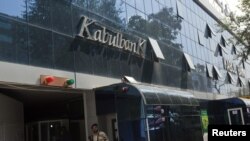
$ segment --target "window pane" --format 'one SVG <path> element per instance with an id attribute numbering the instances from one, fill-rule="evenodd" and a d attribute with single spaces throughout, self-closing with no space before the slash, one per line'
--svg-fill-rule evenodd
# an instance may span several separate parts
<path id="1" fill-rule="evenodd" d="M 152 5 L 151 0 L 144 0 L 145 6 L 145 11 L 147 15 L 148 13 L 148 15 L 152 13 Z"/>
<path id="2" fill-rule="evenodd" d="M 159 7 L 159 2 L 158 4 L 157 0 L 152 0 L 152 6 L 154 15 L 155 14 L 159 12 L 160 8 Z"/>
<path id="3" fill-rule="evenodd" d="M 52 68 L 53 61 L 52 56 L 52 33 L 46 30 L 40 29 L 35 27 L 29 26 L 29 45 L 30 53 L 29 51 L 30 59 L 30 64 L 33 65 L 37 66 L 46 67 Z"/>
<path id="4" fill-rule="evenodd" d="M 184 12 L 185 10 L 183 5 L 180 1 L 179 3 L 179 0 L 176 0 L 177 12 L 178 16 L 182 18 L 184 18 Z"/>
<path id="5" fill-rule="evenodd" d="M 78 72 L 82 72 L 89 73 L 89 74 L 93 73 L 92 66 L 92 60 L 93 60 L 91 56 L 91 44 L 85 41 L 79 40 L 81 41 L 75 42 L 74 48 L 76 49 L 75 54 L 76 71 Z"/>
<path id="6" fill-rule="evenodd" d="M 135 0 L 136 4 L 136 8 L 142 12 L 144 12 L 144 0 Z"/>
<path id="7" fill-rule="evenodd" d="M 28 20 L 30 23 L 39 25 L 45 27 L 51 28 L 51 13 L 50 0 L 28 0 Z"/>
<path id="8" fill-rule="evenodd" d="M 125 75 L 131 76 L 130 68 L 130 64 L 129 63 L 130 57 L 129 53 L 125 52 L 121 52 L 120 59 L 120 67 L 122 76 Z"/>
<path id="9" fill-rule="evenodd" d="M 116 2 L 116 9 L 118 12 L 118 14 L 119 18 L 114 20 L 116 21 L 116 22 L 120 24 L 125 24 L 126 22 L 126 11 L 125 4 L 123 0 L 115 0 Z"/>
<path id="10" fill-rule="evenodd" d="M 116 52 L 118 51 L 112 48 L 108 48 L 107 51 L 107 63 L 108 73 L 109 75 L 114 77 L 119 78 L 122 76 L 120 69 L 120 61 L 119 63 L 120 56 L 120 52 Z"/>
<path id="11" fill-rule="evenodd" d="M 14 62 L 28 64 L 28 57 L 27 38 L 27 26 L 28 25 L 17 22 L 16 22 L 2 18 L 0 18 L 0 60 Z"/>
<path id="12" fill-rule="evenodd" d="M 60 69 L 73 71 L 74 69 L 74 63 L 73 48 L 72 43 L 73 45 L 73 40 L 72 38 L 57 34 L 53 34 L 54 47 L 55 67 L 55 68 Z"/>
<path id="13" fill-rule="evenodd" d="M 98 45 L 92 45 L 91 48 L 91 55 L 93 62 L 93 72 L 94 74 L 105 75 L 107 74 L 107 59 L 106 48 L 102 46 Z"/>
<path id="14" fill-rule="evenodd" d="M 106 1 L 102 1 L 102 2 L 99 9 L 100 14 L 104 15 L 107 18 L 120 24 L 123 24 L 126 16 L 125 5 L 125 3 L 121 0 L 104 0 Z"/>
<path id="15" fill-rule="evenodd" d="M 127 22 L 128 24 L 132 16 L 133 18 L 134 14 L 135 16 L 136 14 L 135 8 L 128 5 L 126 5 L 127 13 Z"/>
<path id="16" fill-rule="evenodd" d="M 73 34 L 75 34 L 73 35 L 78 34 L 80 28 L 81 18 L 83 16 L 88 16 L 88 12 L 85 10 L 77 6 L 72 5 L 72 18 L 73 28 L 74 26 L 73 30 Z"/>
<path id="17" fill-rule="evenodd" d="M 135 7 L 135 0 L 125 0 L 126 2 L 127 3 L 132 6 Z"/>
<path id="18" fill-rule="evenodd" d="M 72 0 L 72 4 L 75 6 L 77 6 L 83 8 L 87 8 L 87 0 Z"/>
<path id="19" fill-rule="evenodd" d="M 87 3 L 88 9 L 88 10 L 96 12 L 99 10 L 99 6 L 101 1 L 97 0 L 88 0 L 88 5 Z"/>
<path id="20" fill-rule="evenodd" d="M 71 7 L 71 3 L 70 3 L 65 0 L 52 0 L 51 4 L 52 6 L 52 21 L 53 29 L 57 31 L 62 32 L 67 34 L 72 35 L 72 24 Z"/>

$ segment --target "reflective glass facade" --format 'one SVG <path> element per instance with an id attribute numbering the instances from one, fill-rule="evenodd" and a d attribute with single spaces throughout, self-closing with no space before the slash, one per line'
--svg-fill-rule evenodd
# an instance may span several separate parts
<path id="1" fill-rule="evenodd" d="M 242 88 L 239 82 L 237 68 L 243 68 L 243 67 L 236 58 L 235 50 L 232 43 L 224 44 L 221 38 L 221 34 L 225 40 L 234 37 L 228 32 L 216 33 L 216 35 L 207 36 L 207 25 L 215 32 L 218 30 L 218 22 L 192 0 L 180 0 L 177 5 L 177 0 L 1 0 L 0 9 L 0 61 L 50 68 L 69 71 L 103 76 L 115 78 L 120 78 L 124 75 L 128 75 L 133 77 L 138 81 L 187 89 L 211 93 L 229 94 L 233 91 L 237 91 Z M 149 37 L 156 39 L 166 60 L 156 60 L 152 49 L 148 44 L 144 52 L 144 58 L 123 50 L 98 43 L 75 38 L 79 31 L 79 24 L 83 15 L 95 20 L 100 24 L 110 29 L 114 29 L 122 33 L 131 39 L 139 37 L 146 39 Z M 215 65 L 223 76 L 218 80 L 208 77 L 208 72 L 206 64 Z M 229 69 L 222 64 L 225 60 L 232 63 L 231 71 L 236 70 L 232 75 L 237 82 L 232 84 L 228 81 L 227 72 Z M 183 57 L 183 53 L 189 54 L 194 64 L 196 70 L 189 70 L 187 63 Z M 250 66 L 246 63 L 243 70 L 245 74 L 244 80 L 248 82 Z M 225 52 L 219 53 L 218 43 L 224 45 Z M 236 47 L 239 51 L 242 46 L 237 45 Z"/>

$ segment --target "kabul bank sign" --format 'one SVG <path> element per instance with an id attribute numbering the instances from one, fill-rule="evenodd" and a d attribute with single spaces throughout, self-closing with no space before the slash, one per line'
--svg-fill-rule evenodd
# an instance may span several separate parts
<path id="1" fill-rule="evenodd" d="M 83 38 L 93 41 L 97 42 L 113 47 L 122 49 L 136 54 L 140 56 L 143 56 L 143 51 L 146 45 L 146 40 L 142 39 L 143 38 L 138 38 L 137 41 L 133 41 L 128 39 L 121 33 L 120 32 L 109 29 L 106 28 L 106 27 L 99 24 L 96 21 L 91 19 L 86 16 L 82 16 L 80 25 L 80 29 L 78 35 L 76 36 Z"/>

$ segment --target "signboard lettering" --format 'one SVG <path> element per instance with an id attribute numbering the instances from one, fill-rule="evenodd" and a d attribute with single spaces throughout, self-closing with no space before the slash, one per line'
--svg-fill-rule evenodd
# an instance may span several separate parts
<path id="1" fill-rule="evenodd" d="M 136 41 L 128 40 L 130 39 L 125 38 L 123 34 L 117 31 L 112 30 L 105 28 L 107 27 L 102 26 L 99 24 L 94 20 L 90 19 L 86 16 L 84 16 L 83 15 L 79 33 L 78 34 L 79 37 L 94 41 L 114 47 L 119 48 L 124 50 L 129 51 L 138 55 L 143 56 L 143 51 L 146 45 L 146 40 L 140 38 Z"/>

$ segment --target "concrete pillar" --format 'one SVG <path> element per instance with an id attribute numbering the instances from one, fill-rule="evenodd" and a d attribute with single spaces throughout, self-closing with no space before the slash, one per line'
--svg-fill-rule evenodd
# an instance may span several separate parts
<path id="1" fill-rule="evenodd" d="M 85 121 L 86 137 L 86 141 L 88 140 L 88 136 L 91 134 L 91 130 L 90 128 L 93 123 L 98 123 L 98 121 L 96 113 L 96 107 L 95 94 L 93 90 L 87 90 L 89 91 L 84 91 L 83 94 L 84 107 Z"/>
<path id="2" fill-rule="evenodd" d="M 21 102 L 9 97 L 4 95 L 0 93 L 0 141 L 24 141 L 24 118 L 23 105 Z"/>

